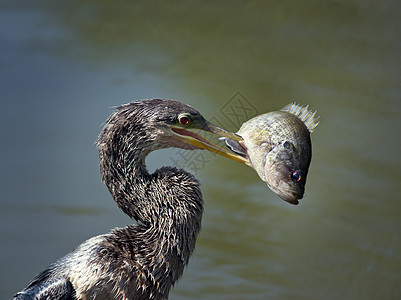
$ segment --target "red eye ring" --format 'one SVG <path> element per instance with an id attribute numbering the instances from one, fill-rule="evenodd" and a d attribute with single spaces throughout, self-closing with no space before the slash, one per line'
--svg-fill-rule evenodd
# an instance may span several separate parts
<path id="1" fill-rule="evenodd" d="M 185 116 L 179 116 L 178 120 L 180 124 L 186 126 L 190 124 L 191 122 L 191 120 L 189 116 L 183 115 Z"/>

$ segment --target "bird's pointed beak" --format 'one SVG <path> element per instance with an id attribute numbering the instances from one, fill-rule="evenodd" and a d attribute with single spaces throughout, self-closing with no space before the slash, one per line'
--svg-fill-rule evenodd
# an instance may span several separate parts
<path id="1" fill-rule="evenodd" d="M 177 128 L 172 128 L 173 132 L 179 135 L 181 141 L 196 147 L 200 149 L 204 149 L 241 163 L 247 164 L 249 160 L 228 150 L 222 148 L 215 144 L 205 137 L 203 137 L 195 132 L 189 129 Z M 202 126 L 198 127 L 194 127 L 194 129 L 199 129 L 218 136 L 238 141 L 243 141 L 242 137 L 236 134 L 223 129 L 207 121 Z"/>

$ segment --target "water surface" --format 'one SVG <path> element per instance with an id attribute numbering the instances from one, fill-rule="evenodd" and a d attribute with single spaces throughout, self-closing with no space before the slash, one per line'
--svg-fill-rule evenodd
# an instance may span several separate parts
<path id="1" fill-rule="evenodd" d="M 100 179 L 95 141 L 102 124 L 115 106 L 136 99 L 157 97 L 178 99 L 199 109 L 205 117 L 233 131 L 252 115 L 279 109 L 292 101 L 307 104 L 319 111 L 321 123 L 312 135 L 313 155 L 305 197 L 298 206 L 292 206 L 275 196 L 251 168 L 206 153 L 186 155 L 175 149 L 152 154 L 148 161 L 152 168 L 177 162 L 188 170 L 195 171 L 201 181 L 205 200 L 203 227 L 195 252 L 182 278 L 171 292 L 171 299 L 398 299 L 401 295 L 401 238 L 401 190 L 399 129 L 401 124 L 400 51 L 400 5 L 395 1 L 368 2 L 358 1 L 291 1 L 243 2 L 221 1 L 212 4 L 199 1 L 177 3 L 88 1 L 40 1 L 30 4 L 7 0 L 0 3 L 0 84 L 2 93 L 0 116 L 1 161 L 0 232 L 1 299 L 6 299 L 22 288 L 38 272 L 88 238 L 130 223 L 130 219 L 117 209 Z"/>

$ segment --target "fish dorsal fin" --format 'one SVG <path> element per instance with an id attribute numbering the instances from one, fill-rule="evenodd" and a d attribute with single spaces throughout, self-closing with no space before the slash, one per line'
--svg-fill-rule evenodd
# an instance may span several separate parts
<path id="1" fill-rule="evenodd" d="M 285 111 L 290 113 L 298 117 L 306 126 L 308 130 L 312 133 L 320 122 L 318 122 L 319 116 L 315 117 L 317 111 L 313 111 L 308 109 L 310 105 L 304 106 L 295 103 L 291 103 L 281 109 L 281 111 Z"/>

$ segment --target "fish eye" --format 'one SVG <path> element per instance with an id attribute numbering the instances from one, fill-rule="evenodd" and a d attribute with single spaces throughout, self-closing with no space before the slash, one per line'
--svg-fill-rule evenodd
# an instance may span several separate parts
<path id="1" fill-rule="evenodd" d="M 192 121 L 190 115 L 186 114 L 182 114 L 178 116 L 178 123 L 179 123 L 184 126 L 188 126 L 190 125 Z"/>
<path id="2" fill-rule="evenodd" d="M 283 148 L 290 149 L 291 147 L 291 143 L 287 141 L 285 142 L 284 142 L 283 146 L 285 147 Z"/>
<path id="3" fill-rule="evenodd" d="M 299 182 L 301 180 L 302 176 L 301 177 L 301 172 L 297 170 L 298 171 L 294 171 L 291 175 L 291 178 L 296 181 Z"/>

